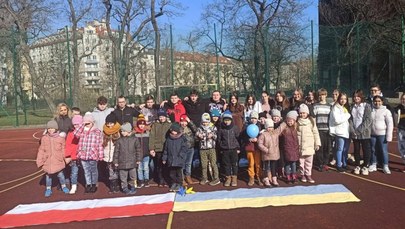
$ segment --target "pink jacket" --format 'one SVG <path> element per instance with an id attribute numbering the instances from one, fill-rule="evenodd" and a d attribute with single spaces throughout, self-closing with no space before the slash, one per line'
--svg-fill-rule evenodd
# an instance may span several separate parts
<path id="1" fill-rule="evenodd" d="M 279 137 L 286 127 L 286 124 L 283 122 L 278 128 L 271 131 L 272 132 L 265 131 L 261 134 L 260 135 L 258 139 L 258 146 L 261 151 L 262 159 L 264 161 L 272 160 L 276 160 L 280 159 L 279 141 Z"/>
<path id="2" fill-rule="evenodd" d="M 39 146 L 36 162 L 38 167 L 42 167 L 45 172 L 49 174 L 53 174 L 59 172 L 65 168 L 65 163 L 64 159 L 65 157 L 64 153 L 65 147 L 65 139 L 59 135 L 53 136 L 47 134 L 42 137 L 40 148 Z"/>

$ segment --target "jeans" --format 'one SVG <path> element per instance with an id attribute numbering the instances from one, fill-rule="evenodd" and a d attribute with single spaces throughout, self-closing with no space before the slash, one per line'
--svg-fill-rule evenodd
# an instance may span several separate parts
<path id="1" fill-rule="evenodd" d="M 398 134 L 398 149 L 400 153 L 401 157 L 405 164 L 405 130 L 399 129 L 397 130 Z"/>
<path id="2" fill-rule="evenodd" d="M 82 165 L 84 172 L 85 177 L 86 185 L 96 185 L 98 181 L 98 174 L 97 161 L 93 160 L 82 160 Z"/>
<path id="3" fill-rule="evenodd" d="M 142 160 L 138 167 L 138 178 L 140 181 L 149 180 L 149 166 L 150 158 L 149 156 L 145 156 Z"/>
<path id="4" fill-rule="evenodd" d="M 79 166 L 78 168 L 77 162 L 76 160 L 72 160 L 70 163 L 71 171 L 70 180 L 71 178 L 71 184 L 77 184 L 78 176 Z"/>
<path id="5" fill-rule="evenodd" d="M 292 174 L 296 174 L 296 162 L 294 161 L 286 161 L 285 164 L 285 174 L 288 175 Z"/>
<path id="6" fill-rule="evenodd" d="M 336 136 L 335 139 L 335 146 L 336 152 L 335 156 L 336 160 L 336 166 L 339 167 L 346 167 L 347 165 L 348 152 L 350 144 L 350 139 L 345 138 Z"/>
<path id="7" fill-rule="evenodd" d="M 63 174 L 63 170 L 61 170 L 61 171 L 57 173 L 57 178 L 58 176 L 59 181 L 62 186 L 66 184 L 64 172 Z M 46 187 L 52 187 L 52 177 L 56 174 L 46 174 L 45 177 L 46 183 Z"/>
<path id="8" fill-rule="evenodd" d="M 191 176 L 191 171 L 193 159 L 194 152 L 194 148 L 189 148 L 187 151 L 185 163 L 183 170 L 184 168 L 184 174 L 187 176 Z"/>
<path id="9" fill-rule="evenodd" d="M 385 135 L 376 136 L 372 135 L 371 138 L 371 164 L 376 164 L 377 162 L 377 152 L 381 152 L 382 153 L 383 165 L 388 165 L 388 146 Z"/>

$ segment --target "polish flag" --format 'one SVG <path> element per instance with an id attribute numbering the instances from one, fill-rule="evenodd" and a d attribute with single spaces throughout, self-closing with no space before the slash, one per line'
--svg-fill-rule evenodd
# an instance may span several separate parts
<path id="1" fill-rule="evenodd" d="M 162 194 L 145 196 L 138 196 L 114 198 L 74 201 L 65 201 L 49 203 L 39 203 L 35 204 L 19 205 L 0 217 L 0 228 L 18 227 L 20 226 L 39 225 L 57 223 L 65 223 L 75 221 L 86 221 L 113 218 L 119 218 L 137 216 L 160 214 L 167 214 L 171 212 L 174 204 L 175 193 Z"/>

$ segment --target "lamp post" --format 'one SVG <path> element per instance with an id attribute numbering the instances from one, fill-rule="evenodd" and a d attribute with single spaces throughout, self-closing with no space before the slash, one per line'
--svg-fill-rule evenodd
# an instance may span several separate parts
<path id="1" fill-rule="evenodd" d="M 69 87 L 69 97 L 68 104 L 71 108 L 73 106 L 72 93 L 72 87 L 71 70 L 71 65 L 70 50 L 70 46 L 69 35 L 68 26 L 65 26 L 66 36 L 67 49 L 68 55 L 68 69 Z"/>

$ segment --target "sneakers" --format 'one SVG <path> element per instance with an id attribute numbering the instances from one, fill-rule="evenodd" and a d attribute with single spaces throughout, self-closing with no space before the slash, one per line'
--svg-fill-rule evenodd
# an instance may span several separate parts
<path id="1" fill-rule="evenodd" d="M 77 184 L 72 184 L 71 189 L 69 192 L 69 194 L 75 194 L 77 190 Z"/>
<path id="2" fill-rule="evenodd" d="M 248 186 L 253 186 L 254 184 L 254 178 L 253 177 L 249 177 Z"/>
<path id="3" fill-rule="evenodd" d="M 296 174 L 292 174 L 292 179 L 291 183 L 294 184 L 297 182 L 297 175 Z"/>
<path id="4" fill-rule="evenodd" d="M 169 192 L 174 192 L 175 189 L 177 185 L 178 184 L 174 183 L 170 186 Z"/>
<path id="5" fill-rule="evenodd" d="M 145 180 L 144 183 L 144 187 L 150 187 L 150 185 L 149 180 Z"/>
<path id="6" fill-rule="evenodd" d="M 392 174 L 391 173 L 390 169 L 389 169 L 388 165 L 384 165 L 383 168 L 383 172 L 388 175 Z"/>
<path id="7" fill-rule="evenodd" d="M 357 165 L 353 171 L 354 174 L 359 175 L 360 173 L 361 168 L 358 166 Z"/>
<path id="8" fill-rule="evenodd" d="M 52 190 L 47 188 L 44 195 L 46 196 L 44 197 L 50 197 L 52 194 Z"/>
<path id="9" fill-rule="evenodd" d="M 338 167 L 336 168 L 337 172 L 341 173 L 345 173 L 345 169 L 341 167 Z"/>
<path id="10" fill-rule="evenodd" d="M 65 194 L 69 194 L 69 190 L 70 191 L 65 185 L 63 188 L 62 186 L 62 190 Z"/>
<path id="11" fill-rule="evenodd" d="M 139 188 L 145 187 L 144 186 L 144 181 L 142 180 L 140 181 L 139 181 L 136 187 Z"/>
<path id="12" fill-rule="evenodd" d="M 334 158 L 330 163 L 330 165 L 334 166 L 336 164 L 336 160 Z"/>
<path id="13" fill-rule="evenodd" d="M 278 180 L 277 182 L 277 177 L 272 177 L 272 184 L 273 186 L 278 187 L 279 185 Z"/>
<path id="14" fill-rule="evenodd" d="M 178 192 L 180 190 L 181 186 L 180 184 L 175 184 L 175 187 L 171 190 L 174 192 Z"/>
<path id="15" fill-rule="evenodd" d="M 208 183 L 208 180 L 207 179 L 203 179 L 200 181 L 200 185 L 204 185 Z"/>
<path id="16" fill-rule="evenodd" d="M 330 166 L 324 165 L 323 168 L 324 171 L 329 171 L 330 168 L 328 167 Z"/>
<path id="17" fill-rule="evenodd" d="M 260 186 L 264 186 L 264 185 L 260 178 L 257 178 L 257 184 Z"/>
<path id="18" fill-rule="evenodd" d="M 211 186 L 214 186 L 220 184 L 220 180 L 218 179 L 216 179 L 212 181 L 208 184 Z"/>
<path id="19" fill-rule="evenodd" d="M 369 168 L 365 167 L 364 166 L 361 170 L 361 174 L 364 175 L 369 175 Z"/>
<path id="20" fill-rule="evenodd" d="M 315 183 L 315 179 L 314 181 L 311 176 L 307 175 L 309 176 L 306 176 L 309 183 L 313 183 L 311 184 Z"/>
<path id="21" fill-rule="evenodd" d="M 301 182 L 306 183 L 307 181 L 307 179 L 305 175 L 302 175 L 301 180 Z"/>
<path id="22" fill-rule="evenodd" d="M 269 178 L 267 177 L 263 179 L 264 186 L 268 187 L 272 186 L 270 184 Z"/>
<path id="23" fill-rule="evenodd" d="M 377 171 L 377 165 L 375 164 L 371 164 L 373 165 L 370 165 L 368 169 L 370 171 L 368 172 L 373 172 Z"/>

